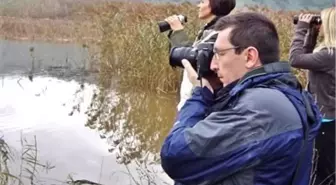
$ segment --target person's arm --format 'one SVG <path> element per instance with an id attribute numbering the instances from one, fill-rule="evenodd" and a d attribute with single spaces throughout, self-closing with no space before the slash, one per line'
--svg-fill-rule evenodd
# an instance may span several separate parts
<path id="1" fill-rule="evenodd" d="M 292 151 L 292 147 L 300 148 L 301 141 L 300 135 L 294 135 L 282 134 L 274 138 L 273 137 L 267 138 L 269 126 L 274 123 L 270 114 L 263 108 L 259 111 L 252 108 L 244 103 L 238 104 L 236 107 L 221 111 L 212 113 L 204 119 L 208 103 L 204 100 L 200 94 L 201 90 L 197 88 L 197 93 L 192 96 L 186 103 L 178 114 L 175 124 L 165 141 L 161 149 L 161 164 L 166 173 L 177 182 L 188 184 L 197 184 L 201 182 L 207 182 L 220 179 L 224 179 L 237 172 L 255 166 L 277 154 L 287 151 Z M 245 102 L 251 97 L 248 97 Z"/>
<path id="2" fill-rule="evenodd" d="M 319 33 L 318 27 L 317 29 L 314 25 L 314 27 L 310 28 L 307 33 L 305 37 L 303 48 L 304 48 L 304 53 L 312 53 L 315 47 L 317 42 L 317 38 Z"/>
<path id="3" fill-rule="evenodd" d="M 188 46 L 192 46 L 193 42 L 190 41 L 187 34 L 186 33 L 182 28 L 181 30 L 171 31 L 168 36 L 170 42 L 170 46 L 171 48 L 174 47 Z"/>
<path id="4" fill-rule="evenodd" d="M 326 58 L 328 54 L 326 50 L 323 50 L 315 53 L 311 53 L 315 47 L 317 35 L 316 31 L 312 31 L 315 29 L 312 29 L 310 33 L 308 33 L 307 37 L 305 37 L 309 29 L 309 23 L 299 21 L 296 27 L 293 40 L 291 44 L 289 61 L 292 67 L 304 69 L 308 69 L 312 70 L 321 71 L 328 70 L 329 68 L 329 64 L 326 60 Z"/>
<path id="5" fill-rule="evenodd" d="M 180 21 L 177 15 L 173 15 L 165 19 L 169 24 L 171 28 L 171 32 L 170 30 L 168 36 L 170 42 L 169 49 L 169 50 L 173 47 L 187 46 L 191 46 L 190 41 L 189 43 L 188 37 L 184 30 L 184 27 Z"/>

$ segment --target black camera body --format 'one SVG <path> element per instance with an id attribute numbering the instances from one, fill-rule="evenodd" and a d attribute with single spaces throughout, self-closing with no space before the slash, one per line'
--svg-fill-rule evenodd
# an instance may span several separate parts
<path id="1" fill-rule="evenodd" d="M 170 30 L 171 30 L 171 28 L 168 22 L 164 21 L 160 21 L 158 22 L 159 30 L 160 32 L 164 32 Z M 178 17 L 181 23 L 183 24 L 187 22 L 187 17 L 183 15 L 178 15 Z"/>
<path id="2" fill-rule="evenodd" d="M 173 67 L 179 67 L 184 68 L 182 63 L 182 59 L 185 59 L 189 61 L 194 69 L 195 69 L 199 76 L 198 75 L 199 78 L 214 75 L 214 73 L 210 68 L 211 62 L 214 54 L 213 51 L 214 43 L 216 39 L 217 35 L 213 35 L 210 39 L 203 42 L 198 43 L 195 47 L 173 47 L 170 51 L 169 64 Z"/>
<path id="3" fill-rule="evenodd" d="M 312 17 L 311 24 L 315 25 L 319 25 L 322 24 L 322 20 L 320 16 L 321 15 L 316 15 Z M 293 23 L 296 24 L 298 23 L 298 19 L 300 19 L 298 17 L 300 16 L 296 15 L 293 17 Z"/>

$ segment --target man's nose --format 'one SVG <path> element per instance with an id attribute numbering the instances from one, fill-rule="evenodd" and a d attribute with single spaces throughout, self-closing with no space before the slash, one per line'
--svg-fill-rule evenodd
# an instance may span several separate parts
<path id="1" fill-rule="evenodd" d="M 218 67 L 217 62 L 214 56 L 213 59 L 211 61 L 210 65 L 210 69 L 215 72 L 217 71 Z"/>

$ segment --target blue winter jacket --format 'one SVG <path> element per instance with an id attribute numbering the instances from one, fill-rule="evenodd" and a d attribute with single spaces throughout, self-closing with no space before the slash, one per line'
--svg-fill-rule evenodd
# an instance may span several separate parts
<path id="1" fill-rule="evenodd" d="M 288 62 L 276 62 L 250 72 L 231 88 L 222 88 L 226 92 L 215 101 L 211 92 L 205 87 L 197 87 L 190 98 L 178 113 L 173 127 L 164 142 L 161 151 L 161 164 L 166 173 L 179 185 L 287 185 L 291 184 L 300 185 L 309 185 L 312 166 L 313 142 L 321 123 L 321 115 L 311 97 L 306 91 L 301 90 L 300 85 L 295 77 L 291 72 Z"/>

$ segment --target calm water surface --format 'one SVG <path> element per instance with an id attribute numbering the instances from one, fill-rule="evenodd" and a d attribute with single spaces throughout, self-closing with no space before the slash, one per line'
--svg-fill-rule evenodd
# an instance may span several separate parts
<path id="1" fill-rule="evenodd" d="M 85 48 L 77 45 L 63 44 L 34 43 L 10 41 L 0 41 L 0 137 L 9 145 L 11 159 L 7 163 L 8 169 L 11 174 L 21 178 L 25 185 L 32 181 L 36 184 L 66 184 L 66 181 L 77 180 L 85 180 L 103 184 L 136 184 L 141 182 L 145 184 L 172 184 L 171 180 L 162 170 L 159 164 L 159 153 L 160 146 L 165 136 L 171 127 L 175 114 L 176 101 L 174 96 L 160 96 L 144 92 L 135 92 L 130 89 L 125 91 L 117 88 L 102 90 L 97 87 L 93 75 L 89 72 L 87 60 L 89 55 Z M 1 159 L 3 172 L 4 159 Z M 30 176 L 33 171 L 35 176 Z M 33 46 L 34 51 L 30 52 Z"/>

